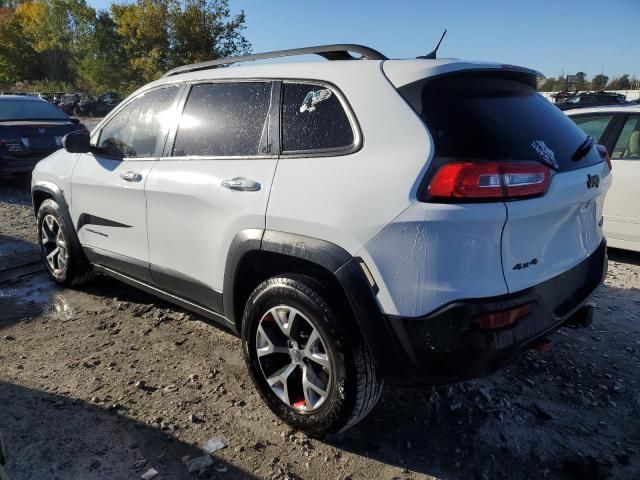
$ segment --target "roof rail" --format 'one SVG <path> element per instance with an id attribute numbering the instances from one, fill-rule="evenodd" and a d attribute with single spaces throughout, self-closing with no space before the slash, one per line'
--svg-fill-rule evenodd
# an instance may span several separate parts
<path id="1" fill-rule="evenodd" d="M 208 69 L 222 65 L 227 65 L 235 63 L 281 57 L 302 55 L 309 54 L 316 54 L 321 56 L 328 60 L 354 60 L 358 58 L 353 56 L 349 52 L 360 54 L 362 59 L 373 60 L 387 60 L 387 57 L 381 53 L 371 48 L 365 46 L 354 44 L 333 44 L 331 45 L 326 45 L 276 51 L 232 57 L 208 61 L 177 67 L 164 74 L 163 77 L 166 77 L 183 73 Z"/>

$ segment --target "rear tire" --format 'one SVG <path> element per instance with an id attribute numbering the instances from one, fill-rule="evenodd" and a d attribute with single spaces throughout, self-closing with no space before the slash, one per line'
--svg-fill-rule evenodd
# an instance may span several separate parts
<path id="1" fill-rule="evenodd" d="M 53 199 L 45 199 L 39 208 L 37 216 L 37 222 L 38 242 L 45 267 L 53 280 L 60 285 L 69 286 L 74 286 L 91 280 L 95 275 L 79 247 L 72 237 L 73 233 L 65 222 L 59 206 Z"/>
<path id="2" fill-rule="evenodd" d="M 346 430 L 364 418 L 375 406 L 382 392 L 383 383 L 369 350 L 361 336 L 350 333 L 343 314 L 340 318 L 327 301 L 329 297 L 320 284 L 309 277 L 301 275 L 283 275 L 266 280 L 255 289 L 246 304 L 243 317 L 242 334 L 244 356 L 253 381 L 266 404 L 278 417 L 292 427 L 313 436 L 320 436 Z"/>

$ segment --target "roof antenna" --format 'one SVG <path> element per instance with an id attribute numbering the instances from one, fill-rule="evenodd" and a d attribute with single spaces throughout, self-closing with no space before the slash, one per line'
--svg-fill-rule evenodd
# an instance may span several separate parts
<path id="1" fill-rule="evenodd" d="M 441 43 L 445 36 L 447 32 L 446 28 L 441 37 L 433 51 L 432 51 L 426 55 L 417 57 L 419 59 L 436 59 L 436 55 Z"/>

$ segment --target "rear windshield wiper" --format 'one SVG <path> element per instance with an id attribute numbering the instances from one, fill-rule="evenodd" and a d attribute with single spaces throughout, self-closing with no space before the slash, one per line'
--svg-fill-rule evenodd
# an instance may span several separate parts
<path id="1" fill-rule="evenodd" d="M 580 145 L 572 156 L 572 160 L 578 161 L 585 157 L 589 152 L 595 143 L 595 138 L 589 135 Z"/>

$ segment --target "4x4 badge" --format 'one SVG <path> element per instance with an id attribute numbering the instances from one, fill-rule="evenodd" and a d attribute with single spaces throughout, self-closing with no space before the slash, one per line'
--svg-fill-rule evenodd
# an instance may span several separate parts
<path id="1" fill-rule="evenodd" d="M 598 188 L 599 184 L 600 178 L 598 174 L 594 174 L 594 175 L 587 174 L 587 186 L 589 189 L 594 188 Z"/>
<path id="2" fill-rule="evenodd" d="M 559 171 L 559 165 L 556 160 L 554 152 L 546 145 L 544 141 L 540 140 L 536 140 L 531 143 L 531 145 L 536 152 L 539 158 L 546 164 Z"/>

